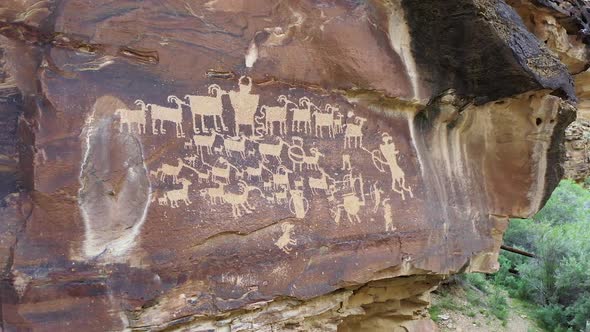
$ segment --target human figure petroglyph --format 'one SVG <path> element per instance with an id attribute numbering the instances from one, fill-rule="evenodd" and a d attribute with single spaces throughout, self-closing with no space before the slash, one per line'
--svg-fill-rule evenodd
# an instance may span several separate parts
<path id="1" fill-rule="evenodd" d="M 218 84 L 213 84 L 208 87 L 208 92 L 209 96 L 187 95 L 184 98 L 189 102 L 182 104 L 189 106 L 191 111 L 193 123 L 193 131 L 195 134 L 199 133 L 203 133 L 206 131 L 212 131 L 209 129 L 205 130 L 205 121 L 206 117 L 211 117 L 214 122 L 214 130 L 218 131 L 222 130 L 227 131 L 223 118 L 223 107 L 222 96 L 229 93 L 223 90 Z M 199 116 L 200 124 L 199 130 L 197 129 L 196 124 L 197 115 Z M 221 128 L 218 123 L 219 119 Z"/>
<path id="2" fill-rule="evenodd" d="M 312 115 L 314 119 L 314 126 L 315 136 L 318 137 L 323 138 L 323 134 L 322 132 L 324 128 L 328 128 L 328 135 L 330 138 L 334 138 L 335 131 L 334 124 L 334 113 L 339 111 L 339 109 L 329 104 L 325 105 L 325 112 L 321 112 L 318 108 Z"/>
<path id="3" fill-rule="evenodd" d="M 358 214 L 359 214 L 361 207 L 365 206 L 366 202 L 363 194 L 360 195 L 360 199 L 354 192 L 347 193 L 342 196 L 342 203 L 335 206 L 331 211 L 331 213 L 336 223 L 339 223 L 341 219 L 341 214 L 343 210 L 346 213 L 348 221 L 352 223 L 354 222 L 361 223 L 361 220 Z"/>
<path id="4" fill-rule="evenodd" d="M 364 186 L 362 173 L 358 173 L 358 175 L 354 177 L 352 170 L 350 170 L 349 174 L 347 174 L 343 177 L 343 181 L 342 182 L 345 188 L 347 188 L 356 193 L 357 191 L 357 187 L 360 191 L 364 191 Z"/>
<path id="5" fill-rule="evenodd" d="M 381 198 L 384 193 L 384 191 L 380 189 L 378 185 L 378 181 L 375 181 L 375 183 L 371 185 L 370 194 L 374 202 L 373 212 L 376 213 L 378 210 L 382 198 Z"/>
<path id="6" fill-rule="evenodd" d="M 280 191 L 274 193 L 274 197 L 277 204 L 279 204 L 283 205 L 288 203 L 288 193 L 286 189 L 284 189 Z"/>
<path id="7" fill-rule="evenodd" d="M 281 155 L 283 146 L 289 147 L 289 144 L 279 137 L 277 136 L 278 144 L 259 143 L 258 148 L 259 153 L 261 154 L 262 158 L 265 163 L 269 162 L 268 159 L 269 156 L 275 157 L 279 163 L 282 163 Z"/>
<path id="8" fill-rule="evenodd" d="M 290 196 L 289 201 L 289 208 L 291 213 L 295 214 L 296 218 L 300 218 L 300 219 L 304 218 L 307 213 L 309 209 L 309 202 L 304 196 L 303 190 L 299 189 L 294 189 L 289 191 Z"/>
<path id="9" fill-rule="evenodd" d="M 193 183 L 189 180 L 183 178 L 178 181 L 183 185 L 181 189 L 170 190 L 164 193 L 164 197 L 169 201 L 171 209 L 172 208 L 180 207 L 178 203 L 181 201 L 184 202 L 187 206 L 192 203 L 188 197 L 188 192 L 189 186 Z"/>
<path id="10" fill-rule="evenodd" d="M 298 178 L 294 180 L 294 188 L 297 189 L 303 189 L 304 187 L 304 181 L 303 177 L 299 176 Z"/>
<path id="11" fill-rule="evenodd" d="M 170 95 L 166 100 L 170 103 L 176 103 L 177 107 L 175 108 L 167 107 L 154 104 L 147 104 L 146 107 L 150 108 L 152 119 L 152 132 L 154 135 L 167 133 L 164 127 L 164 122 L 171 122 L 175 124 L 177 137 L 184 137 L 185 135 L 183 131 L 182 124 L 182 105 L 185 105 L 178 97 Z M 156 129 L 157 121 L 161 121 L 160 122 L 159 130 Z M 138 101 L 143 103 L 143 101 L 139 100 Z"/>
<path id="12" fill-rule="evenodd" d="M 266 130 L 266 134 L 274 135 L 274 124 L 277 123 L 279 124 L 279 135 L 285 135 L 287 131 L 287 118 L 288 106 L 290 103 L 296 106 L 298 105 L 288 100 L 285 95 L 280 95 L 277 100 L 278 102 L 283 104 L 282 106 L 274 107 L 270 107 L 265 105 L 261 106 L 261 111 L 263 115 L 260 117 L 256 117 L 257 120 L 265 119 L 264 124 Z"/>
<path id="13" fill-rule="evenodd" d="M 336 134 L 341 134 L 343 131 L 343 115 L 339 113 L 336 113 L 335 118 L 333 121 L 333 126 L 335 135 Z"/>
<path id="14" fill-rule="evenodd" d="M 285 223 L 281 225 L 281 228 L 283 233 L 275 243 L 276 246 L 280 249 L 287 254 L 289 254 L 292 250 L 291 246 L 293 246 L 297 244 L 297 240 L 296 239 L 292 239 L 294 229 L 294 225 L 293 225 L 289 223 Z"/>
<path id="15" fill-rule="evenodd" d="M 119 116 L 120 120 L 119 119 L 120 132 L 123 132 L 124 125 L 126 125 L 128 133 L 131 133 L 133 125 L 135 125 L 139 134 L 146 134 L 146 113 L 147 109 L 145 103 L 141 100 L 136 100 L 135 103 L 136 105 L 140 106 L 140 110 L 118 109 L 114 113 Z"/>
<path id="16" fill-rule="evenodd" d="M 355 116 L 352 123 L 345 124 L 344 143 L 344 148 L 362 148 L 362 139 L 363 137 L 362 128 L 366 119 L 361 117 Z M 354 116 L 352 112 L 349 112 L 349 117 Z"/>
<path id="17" fill-rule="evenodd" d="M 237 136 L 240 132 L 240 126 L 248 126 L 252 135 L 256 135 L 255 124 L 255 114 L 258 108 L 260 96 L 256 94 L 251 94 L 252 82 L 251 78 L 242 75 L 238 81 L 239 87 L 238 91 L 229 91 L 228 93 L 230 97 L 231 104 L 234 110 L 235 126 L 234 134 Z M 246 84 L 242 83 L 244 80 L 248 80 Z"/>
<path id="18" fill-rule="evenodd" d="M 389 202 L 390 200 L 389 198 L 385 198 L 382 203 L 384 220 L 385 220 L 385 231 L 390 231 L 392 232 L 396 230 L 396 227 L 394 227 L 393 220 L 393 213 L 392 208 Z"/>
<path id="19" fill-rule="evenodd" d="M 292 162 L 293 170 L 297 170 L 301 171 L 304 163 L 305 153 L 303 147 L 303 138 L 296 136 L 292 136 L 292 145 L 289 146 L 288 150 L 288 154 L 289 158 Z"/>
<path id="20" fill-rule="evenodd" d="M 226 192 L 223 196 L 223 201 L 226 203 L 231 205 L 234 218 L 241 217 L 244 213 L 249 214 L 256 208 L 249 204 L 248 200 L 250 192 L 258 190 L 262 196 L 263 195 L 262 191 L 258 188 L 253 186 L 249 186 L 245 181 L 239 181 L 238 185 L 240 189 L 240 193 L 236 193 Z"/>
<path id="21" fill-rule="evenodd" d="M 318 109 L 310 100 L 308 97 L 302 97 L 299 101 L 299 106 L 292 109 L 293 113 L 292 126 L 292 132 L 300 132 L 302 131 L 307 134 L 311 134 L 311 116 L 312 112 L 311 107 Z"/>
<path id="22" fill-rule="evenodd" d="M 351 170 L 350 154 L 343 154 L 342 157 L 342 170 Z"/>
<path id="23" fill-rule="evenodd" d="M 386 172 L 385 167 L 388 167 L 391 175 L 392 186 L 392 190 L 400 194 L 403 200 L 405 200 L 405 192 L 409 193 L 412 198 L 413 194 L 411 187 L 405 185 L 405 172 L 398 166 L 397 158 L 399 151 L 397 150 L 392 138 L 388 133 L 382 133 L 382 143 L 378 150 L 374 150 L 372 153 L 372 159 L 375 166 L 380 172 Z"/>

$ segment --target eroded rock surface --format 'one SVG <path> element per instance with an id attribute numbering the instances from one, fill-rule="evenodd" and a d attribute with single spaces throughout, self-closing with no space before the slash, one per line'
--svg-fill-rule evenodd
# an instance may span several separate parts
<path id="1" fill-rule="evenodd" d="M 217 330 L 247 331 L 296 330 L 433 330 L 425 310 L 431 290 L 447 275 L 464 271 L 490 272 L 497 268 L 497 255 L 509 217 L 529 217 L 541 208 L 562 175 L 564 129 L 575 118 L 575 87 L 563 59 L 571 50 L 555 55 L 530 32 L 514 10 L 503 1 L 483 0 L 431 1 L 305 1 L 295 2 L 214 0 L 210 1 L 121 1 L 98 4 L 80 0 L 35 2 L 17 0 L 0 5 L 0 46 L 2 51 L 1 124 L 8 129 L 2 138 L 2 209 L 0 250 L 3 264 L 2 319 L 5 330 Z"/>

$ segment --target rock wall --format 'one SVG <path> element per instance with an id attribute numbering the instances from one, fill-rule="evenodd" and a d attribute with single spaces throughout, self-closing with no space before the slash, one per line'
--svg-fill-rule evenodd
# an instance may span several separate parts
<path id="1" fill-rule="evenodd" d="M 578 98 L 577 109 L 577 116 L 578 120 L 571 124 L 566 131 L 566 145 L 567 153 L 565 165 L 565 176 L 576 181 L 583 182 L 590 176 L 590 129 L 588 123 L 590 119 L 590 73 L 588 69 L 589 58 L 590 30 L 588 24 L 590 17 L 588 6 L 584 1 L 537 1 L 533 2 L 517 0 L 512 0 L 507 2 L 514 7 L 522 18 L 528 29 L 538 37 L 562 62 L 568 66 L 569 71 L 573 74 L 576 94 Z"/>
<path id="2" fill-rule="evenodd" d="M 566 64 L 578 54 L 574 46 L 556 54 L 530 32 L 516 12 L 502 0 L 277 2 L 269 0 L 157 1 L 126 0 L 102 3 L 79 0 L 32 1 L 14 0 L 0 4 L 0 43 L 2 71 L 0 76 L 1 174 L 2 193 L 0 247 L 3 276 L 0 291 L 2 326 L 4 330 L 221 330 L 225 331 L 318 330 L 433 330 L 426 309 L 430 292 L 448 275 L 468 271 L 493 272 L 508 217 L 529 217 L 542 207 L 563 174 L 565 129 L 575 116 L 576 88 Z"/>

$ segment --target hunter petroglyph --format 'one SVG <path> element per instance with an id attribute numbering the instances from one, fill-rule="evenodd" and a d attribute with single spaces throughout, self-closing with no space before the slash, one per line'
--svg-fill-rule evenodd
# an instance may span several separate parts
<path id="1" fill-rule="evenodd" d="M 327 103 L 315 95 L 287 92 L 274 97 L 258 91 L 250 77 L 240 77 L 235 88 L 223 88 L 217 83 L 206 87 L 207 95 L 185 95 L 185 101 L 173 95 L 167 96 L 168 106 L 136 100 L 139 109 L 114 109 L 121 132 L 136 132 L 139 136 L 164 135 L 174 126 L 175 135 L 168 135 L 171 141 L 182 140 L 181 155 L 170 156 L 159 163 L 149 173 L 156 186 L 153 198 L 161 209 L 188 208 L 198 206 L 202 209 L 212 209 L 221 217 L 225 212 L 238 222 L 247 216 L 266 209 L 278 209 L 297 219 L 308 218 L 318 203 L 328 207 L 329 214 L 335 224 L 343 222 L 358 223 L 380 220 L 386 231 L 395 231 L 393 215 L 402 202 L 413 197 L 413 192 L 399 163 L 402 156 L 389 132 L 368 132 L 366 118 L 357 114 L 351 104 L 331 100 Z M 283 234 L 275 244 L 283 251 L 288 254 L 298 242 L 293 238 L 295 223 L 283 224 Z M 183 117 L 183 112 L 191 115 Z M 392 204 L 396 200 L 401 203 Z"/>

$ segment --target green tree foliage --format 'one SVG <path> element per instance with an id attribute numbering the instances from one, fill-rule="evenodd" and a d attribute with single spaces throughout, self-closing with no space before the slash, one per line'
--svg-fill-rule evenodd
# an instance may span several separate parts
<path id="1" fill-rule="evenodd" d="M 505 235 L 504 242 L 508 245 L 535 253 L 537 257 L 532 259 L 505 252 L 500 257 L 501 268 L 493 277 L 494 282 L 507 288 L 512 296 L 519 297 L 537 304 L 539 308 L 536 313 L 537 319 L 550 331 L 590 331 L 590 191 L 572 181 L 563 180 L 542 210 L 533 219 L 513 219 Z M 509 272 L 510 268 L 518 270 L 519 274 L 515 275 Z"/>

